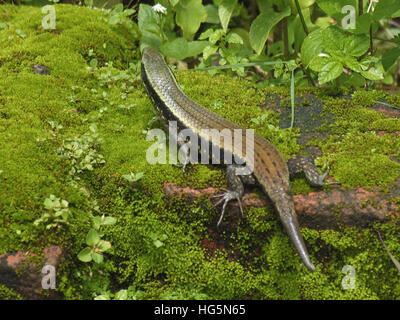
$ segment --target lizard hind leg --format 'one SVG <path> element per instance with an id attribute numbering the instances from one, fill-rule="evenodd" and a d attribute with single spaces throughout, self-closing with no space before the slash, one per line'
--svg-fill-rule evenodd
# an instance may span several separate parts
<path id="1" fill-rule="evenodd" d="M 330 168 L 327 162 L 327 170 L 321 175 L 318 171 L 314 163 L 314 160 L 309 156 L 298 156 L 298 157 L 291 159 L 287 161 L 289 172 L 291 176 L 295 175 L 295 174 L 303 172 L 307 180 L 311 186 L 318 187 L 330 185 L 335 184 L 340 184 L 334 181 L 333 183 L 327 182 L 323 182 L 329 172 Z"/>
<path id="2" fill-rule="evenodd" d="M 213 196 L 214 197 L 222 197 L 215 205 L 216 206 L 223 202 L 221 214 L 217 224 L 218 227 L 223 219 L 226 207 L 229 201 L 236 199 L 238 202 L 242 216 L 244 216 L 242 204 L 241 200 L 244 194 L 244 183 L 249 183 L 256 182 L 252 176 L 237 175 L 236 172 L 237 165 L 227 165 L 227 171 L 228 185 L 233 190 L 225 190 L 225 193 Z"/>

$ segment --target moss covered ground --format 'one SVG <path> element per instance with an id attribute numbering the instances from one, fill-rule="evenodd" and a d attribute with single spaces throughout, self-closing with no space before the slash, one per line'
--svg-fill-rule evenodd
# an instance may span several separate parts
<path id="1" fill-rule="evenodd" d="M 18 250 L 40 253 L 46 245 L 57 244 L 63 248 L 66 257 L 57 270 L 57 290 L 65 299 L 103 298 L 162 299 L 400 299 L 400 283 L 398 273 L 376 236 L 378 229 L 394 256 L 400 257 L 399 228 L 396 222 L 375 225 L 363 230 L 347 227 L 336 230 L 301 229 L 318 272 L 310 273 L 302 264 L 271 208 L 246 208 L 246 217 L 219 229 L 215 225 L 220 212 L 202 198 L 191 205 L 178 197 L 167 201 L 162 191 L 163 182 L 170 182 L 195 188 L 226 187 L 225 174 L 221 168 L 209 166 L 190 166 L 186 173 L 170 165 L 150 165 L 146 160 L 146 149 L 154 142 L 146 140 L 146 130 L 161 126 L 154 118 L 155 112 L 140 83 L 138 39 L 126 29 L 108 23 L 108 17 L 103 11 L 68 5 L 55 5 L 57 17 L 56 31 L 46 31 L 41 28 L 42 13 L 38 7 L 0 5 L 0 14 L 7 24 L 0 32 L 0 254 Z M 381 92 L 358 91 L 345 101 L 328 95 L 318 91 L 327 111 L 337 116 L 328 139 L 314 142 L 323 149 L 319 164 L 330 161 L 334 178 L 345 186 L 389 186 L 397 179 L 400 166 L 388 156 L 399 156 L 398 122 L 368 108 L 382 97 L 399 107 L 398 96 L 389 96 Z M 260 107 L 268 94 L 277 93 L 259 88 L 244 80 L 185 71 L 177 73 L 177 78 L 187 95 L 214 111 L 270 139 L 287 158 L 301 150 L 296 141 L 299 130 L 280 129 L 278 114 Z M 116 223 L 101 227 L 101 237 L 112 244 L 101 263 L 80 261 L 77 256 L 86 245 L 86 235 L 93 226 L 93 217 L 103 216 L 116 218 Z M 356 273 L 356 288 L 345 290 L 341 282 L 349 278 L 342 271 L 345 265 L 352 265 Z M 50 75 L 35 74 L 33 66 L 39 64 L 49 68 Z M 298 193 L 310 190 L 300 178 L 293 182 Z M 2 286 L 0 296 L 14 296 L 13 292 Z M 134 182 L 131 174 L 144 174 Z M 388 131 L 385 135 L 377 135 L 378 130 Z M 279 93 L 287 97 L 287 90 Z"/>

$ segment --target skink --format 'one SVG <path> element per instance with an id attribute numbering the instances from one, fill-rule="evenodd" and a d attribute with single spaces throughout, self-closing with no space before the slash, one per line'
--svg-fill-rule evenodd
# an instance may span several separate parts
<path id="1" fill-rule="evenodd" d="M 179 129 L 189 129 L 194 133 L 198 135 L 199 139 L 208 142 L 211 148 L 217 147 L 221 150 L 221 154 L 230 154 L 240 160 L 241 165 L 245 162 L 249 167 L 251 174 L 245 175 L 237 175 L 235 162 L 227 166 L 228 184 L 232 190 L 225 193 L 219 203 L 224 201 L 220 222 L 222 218 L 226 204 L 233 199 L 238 200 L 241 208 L 241 199 L 244 193 L 243 183 L 257 183 L 272 201 L 290 238 L 306 267 L 311 271 L 317 270 L 310 259 L 302 236 L 299 230 L 299 226 L 289 185 L 289 174 L 303 172 L 310 183 L 315 186 L 321 186 L 329 184 L 323 181 L 328 172 L 320 176 L 311 157 L 305 156 L 300 156 L 286 162 L 276 147 L 267 140 L 258 135 L 254 134 L 253 150 L 246 152 L 246 130 L 194 102 L 181 91 L 173 74 L 160 53 L 150 47 L 144 47 L 142 54 L 141 74 L 143 83 L 154 105 L 164 121 L 176 121 Z M 222 139 L 214 139 L 205 133 L 205 129 L 215 129 L 219 131 L 228 130 L 234 138 L 231 147 L 225 145 Z M 238 128 L 242 132 L 240 144 L 234 133 Z"/>

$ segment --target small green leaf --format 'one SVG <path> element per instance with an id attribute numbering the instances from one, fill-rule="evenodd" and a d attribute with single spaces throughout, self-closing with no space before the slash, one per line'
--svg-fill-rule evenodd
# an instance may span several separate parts
<path id="1" fill-rule="evenodd" d="M 26 34 L 20 29 L 16 29 L 15 32 L 20 38 L 24 39 L 26 38 Z"/>
<path id="2" fill-rule="evenodd" d="M 309 34 L 304 40 L 301 49 L 301 57 L 303 64 L 307 67 L 314 58 L 324 51 L 323 44 L 323 30 L 325 29 L 319 28 Z"/>
<path id="3" fill-rule="evenodd" d="M 91 228 L 88 233 L 86 239 L 86 244 L 89 246 L 93 246 L 97 244 L 100 240 L 100 237 L 98 233 L 95 229 Z"/>
<path id="4" fill-rule="evenodd" d="M 94 68 L 96 68 L 98 64 L 98 60 L 94 58 L 90 60 L 89 65 Z"/>
<path id="5" fill-rule="evenodd" d="M 138 181 L 139 180 L 143 177 L 144 173 L 143 172 L 139 172 L 135 174 L 134 181 Z"/>
<path id="6" fill-rule="evenodd" d="M 118 300 L 127 300 L 128 296 L 128 290 L 124 289 L 119 291 L 115 294 L 115 299 Z"/>
<path id="7" fill-rule="evenodd" d="M 216 53 L 218 49 L 218 47 L 214 46 L 208 46 L 204 48 L 203 53 L 203 57 L 204 59 L 208 59 L 208 57 Z"/>
<path id="8" fill-rule="evenodd" d="M 108 216 L 104 218 L 104 224 L 107 225 L 112 225 L 116 223 L 117 219 L 114 217 L 112 217 Z"/>
<path id="9" fill-rule="evenodd" d="M 99 264 L 103 262 L 103 255 L 100 253 L 92 252 L 91 254 L 92 258 L 95 262 Z"/>
<path id="10" fill-rule="evenodd" d="M 161 241 L 157 239 L 153 241 L 154 246 L 157 248 L 158 248 L 164 245 L 162 241 L 161 243 Z"/>
<path id="11" fill-rule="evenodd" d="M 200 35 L 198 39 L 200 40 L 204 40 L 207 39 L 213 34 L 214 30 L 211 28 L 208 29 L 202 33 Z"/>
<path id="12" fill-rule="evenodd" d="M 236 33 L 231 32 L 231 33 L 228 34 L 226 40 L 229 43 L 243 44 L 243 39 Z"/>
<path id="13" fill-rule="evenodd" d="M 78 259 L 83 262 L 90 262 L 92 260 L 91 249 L 92 248 L 87 247 L 80 251 L 80 253 L 78 255 Z"/>
<path id="14" fill-rule="evenodd" d="M 108 250 L 110 249 L 112 245 L 111 246 L 111 242 L 102 240 L 101 239 L 98 245 L 98 248 L 99 252 L 103 252 Z"/>
<path id="15" fill-rule="evenodd" d="M 225 33 L 222 29 L 216 29 L 209 37 L 209 41 L 211 44 L 215 44 L 220 40 L 221 40 Z"/>

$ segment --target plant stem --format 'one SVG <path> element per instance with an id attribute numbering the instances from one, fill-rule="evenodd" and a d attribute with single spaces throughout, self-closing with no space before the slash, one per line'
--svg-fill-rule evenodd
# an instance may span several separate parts
<path id="1" fill-rule="evenodd" d="M 288 33 L 287 18 L 284 18 L 282 21 L 281 26 L 282 36 L 284 47 L 284 59 L 287 60 L 289 59 L 289 48 Z"/>
<path id="2" fill-rule="evenodd" d="M 358 0 L 358 3 L 359 15 L 360 17 L 363 13 L 363 0 Z"/>
<path id="3" fill-rule="evenodd" d="M 304 31 L 306 34 L 307 36 L 309 33 L 309 31 L 306 25 L 303 14 L 302 13 L 298 0 L 295 0 L 296 7 L 302 24 Z M 360 0 L 361 2 L 363 1 L 361 0 Z"/>
<path id="4" fill-rule="evenodd" d="M 374 48 L 373 47 L 373 37 L 372 22 L 369 30 L 370 42 L 370 54 L 373 55 Z"/>
<path id="5" fill-rule="evenodd" d="M 292 131 L 294 123 L 294 119 L 295 113 L 294 114 L 295 102 L 295 91 L 294 74 L 294 70 L 292 70 L 291 75 L 290 95 L 291 99 L 291 120 L 290 131 Z"/>

